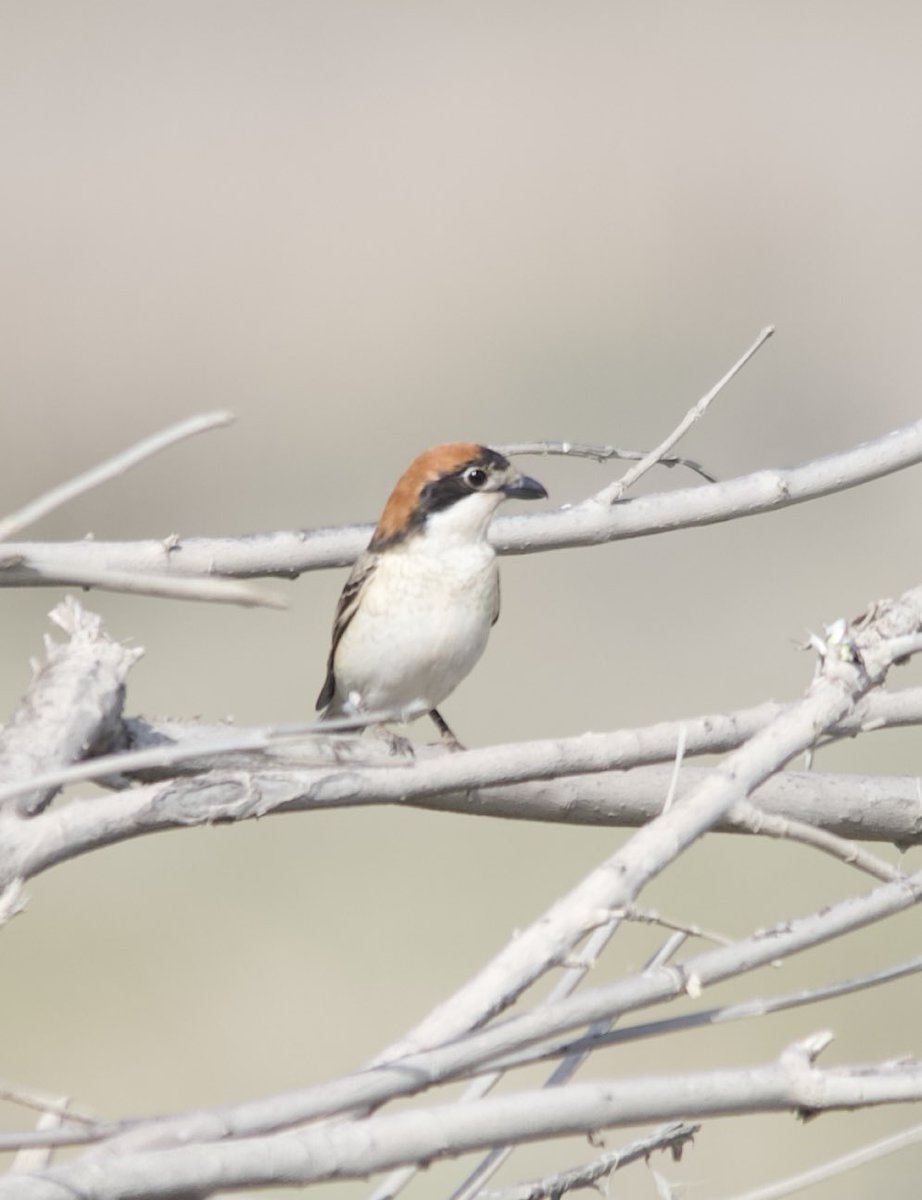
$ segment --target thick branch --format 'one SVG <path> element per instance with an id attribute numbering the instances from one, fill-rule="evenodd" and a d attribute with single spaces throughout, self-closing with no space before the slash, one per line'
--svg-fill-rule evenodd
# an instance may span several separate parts
<path id="1" fill-rule="evenodd" d="M 51 619 L 70 636 L 67 642 L 59 645 L 46 638 L 47 662 L 38 671 L 26 695 L 0 735 L 0 783 L 25 779 L 51 767 L 65 766 L 106 748 L 121 732 L 121 714 L 127 673 L 142 651 L 127 649 L 107 637 L 97 616 L 88 613 L 70 597 L 52 610 Z M 32 789 L 18 796 L 14 809 L 23 815 L 36 814 L 49 803 L 57 788 Z"/>
<path id="2" fill-rule="evenodd" d="M 624 770 L 644 764 L 673 762 L 681 743 L 683 759 L 699 755 L 723 753 L 738 747 L 785 710 L 784 703 L 767 702 L 745 709 L 694 716 L 633 729 L 517 744 L 514 770 L 520 769 L 518 758 L 556 746 L 556 777 L 585 771 L 584 755 L 598 751 L 598 739 L 612 739 L 612 752 L 621 755 L 616 769 Z M 229 725 L 211 726 L 199 722 L 126 718 L 121 746 L 128 751 L 187 744 L 191 750 L 187 759 L 173 758 L 161 765 L 147 763 L 142 771 L 123 763 L 118 770 L 144 783 L 178 774 L 219 769 L 262 770 L 267 764 L 263 745 L 255 756 L 242 744 L 237 752 L 229 748 L 236 738 L 248 743 L 254 731 Z M 337 765 L 398 767 L 407 760 L 395 758 L 390 747 L 380 739 L 340 734 L 335 737 L 306 736 L 291 750 L 281 740 L 272 745 L 272 765 L 300 767 Z M 827 732 L 830 739 L 843 739 L 864 733 L 922 724 L 922 686 L 891 692 L 879 689 L 868 694 L 850 713 Z M 442 746 L 415 746 L 415 765 L 428 762 Z M 220 753 L 194 752 L 195 746 L 214 741 L 220 744 Z M 467 787 L 476 786 L 476 767 L 472 765 L 472 775 L 461 782 Z M 505 754 L 512 746 L 490 748 Z M 461 755 L 455 761 L 477 762 Z M 493 782 L 509 782 L 505 776 Z"/>
<path id="3" fill-rule="evenodd" d="M 654 765 L 624 770 L 636 762 L 669 760 L 682 730 L 687 730 L 687 754 L 733 749 L 781 714 L 786 706 L 772 703 L 730 714 L 707 716 L 640 729 L 494 747 L 448 755 L 421 748 L 412 764 L 392 757 L 380 741 L 350 736 L 306 739 L 293 747 L 278 742 L 272 753 L 198 754 L 197 746 L 251 741 L 255 731 L 174 722 L 155 725 L 132 718 L 122 726 L 129 747 L 142 752 L 188 745 L 187 776 L 174 777 L 175 763 L 140 770 L 139 777 L 158 779 L 156 784 L 128 789 L 115 795 L 76 799 L 31 821 L 28 830 L 15 821 L 4 825 L 0 839 L 0 889 L 90 850 L 158 831 L 317 809 L 390 803 L 483 816 L 603 826 L 640 826 L 662 811 L 672 768 Z M 764 780 L 753 796 L 767 818 L 805 822 L 836 837 L 910 845 L 922 842 L 922 809 L 916 777 L 872 777 L 788 771 Z M 852 736 L 864 725 L 874 729 L 920 720 L 921 689 L 894 693 L 874 692 L 832 730 L 838 736 Z M 711 828 L 727 832 L 777 834 L 767 821 L 760 828 L 749 810 L 730 808 Z M 708 773 L 687 764 L 679 775 L 677 796 L 686 797 Z M 109 772 L 105 759 L 99 760 L 100 772 Z"/>
<path id="4" fill-rule="evenodd" d="M 514 554 L 591 545 L 720 522 L 779 509 L 866 483 L 922 461 L 922 420 L 870 442 L 795 467 L 764 470 L 728 481 L 636 498 L 611 505 L 592 499 L 564 509 L 537 514 L 499 517 L 491 527 L 491 538 L 500 553 Z M 371 526 L 354 526 L 229 538 L 172 538 L 132 542 L 23 543 L 6 545 L 0 564 L 0 586 L 27 586 L 60 582 L 59 572 L 93 568 L 149 574 L 214 575 L 244 578 L 267 575 L 294 577 L 305 571 L 350 565 L 369 542 Z"/>
<path id="5" fill-rule="evenodd" d="M 128 1123 L 108 1124 L 58 1135 L 15 1135 L 10 1145 L 57 1145 L 109 1139 L 98 1151 L 107 1161 L 112 1154 L 129 1154 L 144 1149 L 252 1137 L 357 1109 L 367 1109 L 493 1068 L 532 1046 L 539 1046 L 542 1057 L 554 1052 L 553 1039 L 560 1039 L 557 1049 L 567 1053 L 572 1043 L 571 1032 L 683 996 L 694 981 L 696 992 L 858 930 L 914 906 L 922 900 L 922 871 L 899 882 L 882 885 L 865 896 L 850 898 L 807 916 L 787 921 L 732 944 L 705 951 L 681 961 L 642 971 L 519 1015 L 435 1049 L 416 1054 L 390 1066 L 381 1066 L 291 1092 L 223 1107 Z"/>
<path id="6" fill-rule="evenodd" d="M 185 1191 L 209 1194 L 222 1189 L 299 1184 L 362 1177 L 379 1170 L 455 1156 L 502 1142 L 517 1143 L 649 1122 L 766 1112 L 811 1113 L 922 1100 L 922 1067 L 912 1064 L 820 1070 L 811 1063 L 810 1047 L 789 1050 L 775 1062 L 744 1069 L 653 1076 L 576 1085 L 377 1116 L 360 1121 L 217 1144 L 144 1151 L 100 1162 L 84 1159 L 33 1175 L 0 1180 L 0 1200 L 60 1200 L 65 1195 L 78 1195 L 84 1200 L 165 1200 Z"/>
<path id="7" fill-rule="evenodd" d="M 222 771 L 139 787 L 108 796 L 77 799 L 24 828 L 4 827 L 0 862 L 0 888 L 17 879 L 27 879 L 85 852 L 148 834 L 189 826 L 257 819 L 267 815 L 311 811 L 334 807 L 402 803 L 429 810 L 507 818 L 619 827 L 644 825 L 661 811 L 668 770 L 644 767 L 627 775 L 597 774 L 545 782 L 513 784 L 475 791 L 453 789 L 426 795 L 424 764 L 418 779 L 411 768 L 361 772 L 361 789 L 352 775 L 349 795 L 337 796 L 333 783 L 341 772 L 279 771 Z M 876 778 L 788 772 L 767 781 L 753 794 L 761 812 L 770 817 L 802 821 L 835 836 L 910 845 L 922 842 L 917 779 L 913 777 Z M 731 808 L 712 828 L 717 832 L 777 835 L 775 829 Z M 707 774 L 703 769 L 687 768 L 680 779 L 680 795 L 687 795 Z"/>

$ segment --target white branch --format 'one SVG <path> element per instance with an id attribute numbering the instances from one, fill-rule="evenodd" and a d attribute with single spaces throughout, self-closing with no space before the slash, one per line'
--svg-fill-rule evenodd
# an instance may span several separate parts
<path id="1" fill-rule="evenodd" d="M 619 1149 L 602 1154 L 594 1161 L 573 1169 L 497 1191 L 483 1191 L 480 1196 L 482 1200 L 557 1200 L 568 1191 L 597 1186 L 600 1180 L 608 1178 L 613 1172 L 638 1161 L 646 1161 L 655 1150 L 669 1150 L 675 1158 L 680 1157 L 685 1146 L 701 1128 L 698 1124 L 674 1123 L 663 1127 Z"/>
<path id="2" fill-rule="evenodd" d="M 0 731 L 0 782 L 12 780 L 26 781 L 26 790 L 19 793 L 17 808 L 21 814 L 36 814 L 49 803 L 57 788 L 31 785 L 27 782 L 55 763 L 65 766 L 107 747 L 121 732 L 121 715 L 126 675 L 142 651 L 128 649 L 111 640 L 104 632 L 99 617 L 87 612 L 70 597 L 52 610 L 51 619 L 70 636 L 67 642 L 59 645 L 46 638 L 47 662 L 37 672 L 30 687 L 8 724 Z"/>
<path id="3" fill-rule="evenodd" d="M 734 1021 L 753 1019 L 858 993 L 922 972 L 922 955 L 906 961 L 857 976 L 780 995 L 758 996 L 746 1000 L 665 1018 L 622 1026 L 613 1031 L 589 1032 L 574 1039 L 545 1045 L 538 1043 L 526 1050 L 503 1058 L 499 1064 L 504 1072 L 527 1065 L 577 1054 L 587 1055 L 598 1049 Z M 682 970 L 689 970 L 687 962 Z"/>
<path id="4" fill-rule="evenodd" d="M 736 1196 L 732 1200 L 776 1200 L 837 1176 L 876 1159 L 895 1153 L 922 1140 L 922 1124 L 861 1147 L 845 1155 L 781 1181 Z"/>
<path id="5" fill-rule="evenodd" d="M 594 498 L 598 503 L 613 504 L 620 500 L 626 491 L 663 458 L 684 435 L 704 414 L 714 399 L 750 360 L 774 333 L 774 328 L 770 326 L 763 329 L 755 341 L 732 367 L 722 377 L 685 415 L 682 420 L 662 442 L 645 456 L 619 479 L 598 493 Z"/>
<path id="6" fill-rule="evenodd" d="M 505 443 L 494 446 L 503 455 L 510 458 L 521 455 L 530 455 L 544 457 L 552 456 L 588 458 L 600 463 L 613 459 L 639 461 L 647 457 L 647 452 L 607 445 L 565 441 L 543 440 L 525 442 Z M 657 465 L 669 468 L 685 467 L 712 484 L 718 480 L 696 461 L 683 457 L 663 454 L 657 458 Z"/>
<path id="7" fill-rule="evenodd" d="M 593 499 L 555 511 L 499 517 L 491 525 L 491 539 L 500 553 L 515 554 L 591 545 L 715 523 L 775 510 L 854 487 L 922 462 L 922 420 L 875 440 L 795 467 L 770 469 L 718 483 L 635 498 L 612 506 Z M 59 572 L 96 568 L 140 573 L 248 578 L 267 575 L 294 577 L 305 571 L 347 566 L 365 549 L 371 533 L 371 525 L 254 535 L 240 538 L 171 538 L 123 543 L 98 542 L 9 544 L 0 560 L 0 587 L 55 583 Z"/>
<path id="8" fill-rule="evenodd" d="M 145 1149 L 257 1136 L 341 1113 L 377 1107 L 399 1097 L 411 1096 L 433 1086 L 494 1069 L 532 1046 L 541 1046 L 542 1056 L 552 1052 L 551 1039 L 560 1038 L 559 1049 L 568 1053 L 574 1039 L 563 1039 L 570 1032 L 685 995 L 691 979 L 702 990 L 842 936 L 908 909 L 922 900 L 922 870 L 900 882 L 883 885 L 864 896 L 847 899 L 808 916 L 790 920 L 725 947 L 712 948 L 682 961 L 631 975 L 506 1020 L 492 1027 L 466 1036 L 444 1046 L 409 1057 L 392 1065 L 366 1070 L 291 1092 L 231 1106 L 133 1122 L 109 1123 L 60 1135 L 0 1135 L 0 1150 L 26 1145 L 66 1145 L 108 1139 L 98 1152 L 108 1162 L 113 1154 L 131 1154 Z"/>
<path id="9" fill-rule="evenodd" d="M 0 521 L 0 540 L 5 540 L 49 513 L 80 495 L 123 473 L 144 460 L 184 439 L 230 423 L 234 419 L 228 412 L 214 412 L 193 417 L 175 424 L 156 434 L 144 439 L 86 472 L 52 489 L 4 519 Z"/>
<path id="10" fill-rule="evenodd" d="M 617 1079 L 374 1116 L 364 1120 L 216 1144 L 143 1151 L 101 1160 L 85 1157 L 29 1177 L 0 1179 L 0 1200 L 61 1200 L 64 1195 L 77 1195 L 86 1200 L 165 1200 L 183 1192 L 208 1194 L 222 1189 L 299 1184 L 363 1177 L 375 1171 L 454 1156 L 502 1142 L 516 1143 L 648 1122 L 767 1112 L 811 1113 L 922 1100 L 922 1068 L 916 1064 L 875 1065 L 821 1071 L 811 1061 L 826 1039 L 818 1038 L 786 1051 L 776 1062 L 740 1069 Z"/>
<path id="11" fill-rule="evenodd" d="M 709 752 L 737 744 L 783 712 L 783 705 L 772 704 L 734 714 L 699 718 L 638 730 L 489 748 L 450 755 L 421 749 L 411 764 L 392 757 L 381 743 L 356 737 L 307 737 L 290 748 L 268 729 L 241 730 L 176 723 L 152 726 L 134 719 L 124 724 L 136 749 L 37 777 L 43 787 L 56 787 L 62 780 L 129 771 L 166 780 L 114 794 L 74 800 L 31 820 L 27 829 L 17 822 L 0 825 L 0 889 L 88 851 L 142 835 L 188 826 L 337 807 L 398 803 L 434 810 L 515 819 L 609 826 L 642 826 L 661 812 L 673 768 L 657 765 L 620 770 L 645 756 L 663 757 L 683 727 L 695 739 L 696 752 Z M 917 777 L 873 777 L 786 771 L 763 782 L 753 794 L 759 810 L 734 805 L 711 827 L 715 830 L 800 838 L 882 877 L 899 873 L 858 848 L 834 839 L 855 838 L 909 845 L 922 842 L 922 797 Z M 919 688 L 902 693 L 869 695 L 856 716 L 834 727 L 844 737 L 866 720 L 881 729 L 887 716 L 908 720 L 920 700 Z M 686 764 L 678 778 L 677 796 L 689 796 L 709 772 Z M 30 779 L 0 795 L 9 799 L 36 787 Z M 180 759 L 194 775 L 173 777 Z M 530 775 L 549 778 L 515 783 L 502 781 Z M 244 750 L 257 745 L 271 750 L 257 756 Z M 613 769 L 602 772 L 589 769 L 607 761 Z M 818 831 L 811 839 L 806 821 Z"/>
<path id="12" fill-rule="evenodd" d="M 720 820 L 732 807 L 849 713 L 863 695 L 882 681 L 894 659 L 893 645 L 917 634 L 922 618 L 922 587 L 889 604 L 882 604 L 854 635 L 846 629 L 825 656 L 804 698 L 793 704 L 704 777 L 693 791 L 635 833 L 630 840 L 509 944 L 473 978 L 404 1037 L 377 1057 L 376 1063 L 392 1061 L 460 1035 L 507 1008 L 550 965 L 563 961 L 576 943 L 600 922 L 600 912 L 632 904 L 640 890 L 693 842 Z"/>
<path id="13" fill-rule="evenodd" d="M 244 607 L 265 607 L 284 609 L 288 607 L 287 600 L 277 594 L 247 583 L 217 577 L 168 575 L 84 565 L 62 565 L 56 568 L 52 578 L 46 578 L 42 566 L 25 557 L 16 562 L 17 571 L 28 574 L 33 585 L 71 585 L 86 589 L 99 588 L 112 592 L 191 601 L 234 604 Z M 0 556 L 0 586 L 3 582 L 4 559 Z"/>

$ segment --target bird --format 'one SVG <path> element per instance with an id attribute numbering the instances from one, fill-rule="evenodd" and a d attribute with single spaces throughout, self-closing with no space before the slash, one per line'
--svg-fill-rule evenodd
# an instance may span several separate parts
<path id="1" fill-rule="evenodd" d="M 480 659 L 500 609 L 499 574 L 494 550 L 486 538 L 489 524 L 498 506 L 506 499 L 536 500 L 548 497 L 540 482 L 517 471 L 500 452 L 475 442 L 452 442 L 428 448 L 411 462 L 390 493 L 367 548 L 355 563 L 337 604 L 325 681 L 316 702 L 323 720 L 384 712 L 406 722 L 428 713 L 447 746 L 460 749 L 460 743 L 437 709 Z"/>

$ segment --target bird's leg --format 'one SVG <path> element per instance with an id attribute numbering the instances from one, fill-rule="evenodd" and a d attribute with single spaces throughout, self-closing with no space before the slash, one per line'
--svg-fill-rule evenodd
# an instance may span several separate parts
<path id="1" fill-rule="evenodd" d="M 393 755 L 415 759 L 415 750 L 411 740 L 392 731 L 384 723 L 378 723 L 371 726 L 373 733 L 384 740 L 391 754 Z"/>
<path id="2" fill-rule="evenodd" d="M 429 715 L 439 732 L 442 743 L 449 749 L 453 751 L 459 751 L 465 749 L 437 709 L 433 709 L 429 711 Z"/>

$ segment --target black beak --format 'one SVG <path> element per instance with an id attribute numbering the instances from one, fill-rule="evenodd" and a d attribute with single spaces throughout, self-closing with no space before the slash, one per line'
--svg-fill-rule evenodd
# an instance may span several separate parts
<path id="1" fill-rule="evenodd" d="M 516 499 L 527 500 L 533 500 L 547 498 L 548 494 L 543 485 L 533 478 L 523 475 L 519 475 L 506 483 L 502 489 L 505 496 Z"/>

